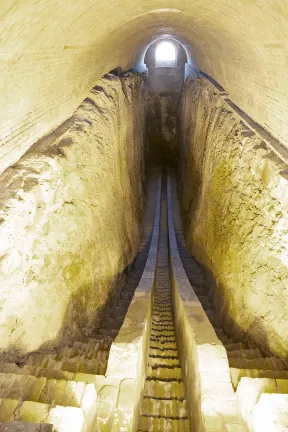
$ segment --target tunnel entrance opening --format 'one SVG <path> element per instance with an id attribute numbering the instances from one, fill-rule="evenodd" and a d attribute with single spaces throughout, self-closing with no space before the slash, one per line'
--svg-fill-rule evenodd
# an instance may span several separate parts
<path id="1" fill-rule="evenodd" d="M 184 82 L 184 73 L 187 62 L 187 56 L 184 48 L 180 43 L 173 39 L 161 39 L 150 45 L 145 56 L 144 61 L 148 69 L 148 76 L 151 93 L 150 98 L 151 114 L 149 120 L 148 159 L 171 166 L 177 164 L 177 119 L 178 109 L 182 87 Z"/>
<path id="2" fill-rule="evenodd" d="M 177 56 L 176 53 L 176 49 L 173 43 L 165 41 L 166 42 L 160 42 L 157 46 L 155 52 L 155 67 L 176 67 Z"/>

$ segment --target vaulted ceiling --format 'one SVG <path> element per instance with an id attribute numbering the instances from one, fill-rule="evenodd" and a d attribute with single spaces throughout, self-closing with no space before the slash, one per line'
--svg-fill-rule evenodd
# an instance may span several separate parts
<path id="1" fill-rule="evenodd" d="M 1 118 L 0 141 L 0 170 L 4 169 L 16 161 L 35 141 L 65 120 L 85 96 L 87 90 L 93 86 L 101 75 L 117 66 L 124 68 L 131 67 L 152 40 L 164 34 L 169 34 L 187 46 L 194 62 L 200 69 L 214 78 L 229 92 L 230 98 L 254 119 L 260 123 L 277 138 L 288 146 L 288 0 L 151 0 L 99 0 L 2 0 L 0 6 L 0 54 L 1 58 L 0 81 L 0 112 Z"/>

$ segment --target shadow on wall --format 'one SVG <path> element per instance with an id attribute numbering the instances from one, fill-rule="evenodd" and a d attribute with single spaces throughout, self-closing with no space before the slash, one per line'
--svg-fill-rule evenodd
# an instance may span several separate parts
<path id="1" fill-rule="evenodd" d="M 25 363 L 28 357 L 33 353 L 50 352 L 66 346 L 70 346 L 73 341 L 84 341 L 88 338 L 92 338 L 97 336 L 99 327 L 103 319 L 111 314 L 111 313 L 119 303 L 119 299 L 124 288 L 132 268 L 133 262 L 126 267 L 122 273 L 118 273 L 113 280 L 102 281 L 108 291 L 108 295 L 103 304 L 98 304 L 94 310 L 87 312 L 85 302 L 82 301 L 92 289 L 97 299 L 97 292 L 99 288 L 88 283 L 82 285 L 75 294 L 72 295 L 67 306 L 66 312 L 62 319 L 62 323 L 57 334 L 55 334 L 54 338 L 38 346 L 36 350 L 30 350 L 26 353 L 26 346 L 18 342 L 9 346 L 9 350 L 1 352 L 1 361 L 13 362 L 20 366 Z"/>
<path id="2" fill-rule="evenodd" d="M 14 165 L 1 175 L 0 205 L 0 272 L 1 276 L 0 323 L 1 351 L 15 355 L 22 354 L 59 341 L 66 334 L 70 337 L 80 331 L 86 334 L 97 326 L 105 309 L 121 283 L 121 274 L 133 260 L 138 251 L 144 192 L 144 153 L 146 126 L 146 79 L 138 74 L 128 74 L 123 76 L 107 75 L 99 81 L 69 120 L 50 136 L 36 145 Z"/>
<path id="3" fill-rule="evenodd" d="M 144 61 L 148 69 L 148 77 L 150 89 L 150 104 L 148 127 L 148 159 L 153 161 L 170 165 L 176 165 L 178 157 L 177 150 L 178 133 L 177 118 L 181 92 L 184 81 L 185 67 L 187 60 L 186 52 L 180 43 L 173 40 L 165 39 L 153 43 L 147 50 Z M 161 46 L 164 48 L 161 54 Z M 167 49 L 165 54 L 165 46 Z"/>
<path id="4" fill-rule="evenodd" d="M 266 325 L 262 318 L 255 316 L 247 330 L 244 329 L 241 323 L 237 322 L 237 318 L 235 318 L 235 311 L 231 310 L 230 297 L 227 293 L 227 287 L 226 282 L 221 280 L 212 270 L 203 263 L 209 259 L 209 258 L 204 247 L 198 246 L 198 251 L 201 256 L 201 263 L 195 260 L 201 269 L 202 269 L 205 280 L 205 284 L 209 289 L 208 297 L 213 305 L 213 309 L 217 315 L 218 320 L 225 332 L 227 334 L 231 336 L 233 341 L 247 343 L 248 345 L 260 347 L 265 354 L 269 356 L 275 356 L 275 348 L 271 349 L 269 339 L 272 337 L 277 338 L 277 332 L 270 328 L 268 334 Z M 237 308 L 242 311 L 247 308 L 244 301 L 237 303 Z M 285 355 L 281 357 L 285 360 Z"/>
<path id="5" fill-rule="evenodd" d="M 182 204 L 186 237 L 189 248 L 197 260 L 205 267 L 211 286 L 211 297 L 226 332 L 240 339 L 247 338 L 254 341 L 267 353 L 274 353 L 283 358 L 287 359 L 288 312 L 287 295 L 288 290 L 287 265 L 288 241 L 287 236 L 288 219 L 287 206 L 288 189 L 287 164 L 280 159 L 263 140 L 262 137 L 249 128 L 223 97 L 223 92 L 205 78 L 194 80 L 186 80 L 181 111 L 181 139 L 180 154 Z"/>

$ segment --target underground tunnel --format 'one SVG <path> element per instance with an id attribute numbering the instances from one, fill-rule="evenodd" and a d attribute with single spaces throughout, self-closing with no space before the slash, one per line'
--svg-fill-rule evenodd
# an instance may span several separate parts
<path id="1" fill-rule="evenodd" d="M 0 191 L 0 432 L 181 432 L 288 432 L 288 51 L 288 0 L 271 1 L 245 0 L 226 1 L 150 0 L 107 2 L 91 0 L 1 0 Z"/>

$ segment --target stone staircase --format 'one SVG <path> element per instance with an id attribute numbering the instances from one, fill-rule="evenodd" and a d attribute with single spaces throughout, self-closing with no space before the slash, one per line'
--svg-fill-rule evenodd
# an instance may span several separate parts
<path id="1" fill-rule="evenodd" d="M 160 233 L 156 274 L 156 285 L 155 289 L 151 332 L 150 339 L 148 366 L 148 375 L 145 383 L 138 430 L 139 432 L 156 431 L 162 432 L 179 431 L 190 431 L 190 422 L 187 409 L 184 386 L 178 354 L 171 299 L 171 287 L 168 250 L 167 215 L 166 192 L 165 182 L 163 182 L 162 193 Z"/>
<path id="2" fill-rule="evenodd" d="M 107 366 L 110 348 L 122 325 L 128 308 L 144 269 L 148 254 L 151 235 L 143 233 L 139 252 L 134 262 L 123 291 L 120 296 L 118 302 L 109 315 L 105 317 L 93 338 L 86 338 L 80 341 L 74 341 L 66 347 L 48 351 L 34 352 L 15 363 L 0 363 L 0 431 L 45 431 L 70 432 L 94 431 L 96 427 L 98 407 L 96 387 L 98 377 L 105 374 Z"/>
<path id="3" fill-rule="evenodd" d="M 114 378 L 105 377 L 111 345 L 120 331 L 135 290 L 139 283 L 147 260 L 152 234 L 156 204 L 158 177 L 158 169 L 151 175 L 147 183 L 147 204 L 144 214 L 142 225 L 142 236 L 138 253 L 133 263 L 126 272 L 127 279 L 118 299 L 113 299 L 100 326 L 91 337 L 84 337 L 78 341 L 72 341 L 67 346 L 51 350 L 33 352 L 14 363 L 0 362 L 0 432 L 53 432 L 70 432 L 109 431 L 109 419 L 115 408 L 115 400 L 120 402 L 122 389 L 126 385 Z"/>
<path id="4" fill-rule="evenodd" d="M 88 430 L 92 430 L 95 419 L 97 400 L 97 395 L 94 385 L 83 382 L 49 379 L 43 377 L 39 378 L 29 375 L 23 375 L 0 373 L 0 414 L 1 422 L 27 421 L 34 423 L 43 423 L 53 424 L 55 430 L 73 430 L 77 431 Z"/>
<path id="5" fill-rule="evenodd" d="M 182 263 L 188 278 L 219 339 L 220 339 L 226 349 L 230 370 L 231 380 L 238 399 L 242 415 L 248 427 L 251 431 L 260 432 L 284 431 L 288 430 L 288 370 L 287 365 L 279 358 L 265 355 L 256 345 L 251 342 L 235 340 L 225 333 L 218 319 L 209 296 L 209 290 L 206 285 L 202 270 L 186 248 L 183 233 L 179 226 L 179 221 L 176 233 L 178 248 Z"/>
<path id="6" fill-rule="evenodd" d="M 139 252 L 127 279 L 125 287 L 110 314 L 105 317 L 100 327 L 91 338 L 84 338 L 80 341 L 73 341 L 65 347 L 53 350 L 31 353 L 15 363 L 0 363 L 0 432 L 86 432 L 98 430 L 108 432 L 112 430 L 109 416 L 113 410 L 112 405 L 116 400 L 120 410 L 126 407 L 127 399 L 131 404 L 131 383 L 127 380 L 128 390 L 122 393 L 124 400 L 123 405 L 118 395 L 116 381 L 105 376 L 110 348 L 122 325 L 135 290 L 139 283 L 147 258 L 151 237 L 151 229 L 144 232 Z M 138 427 L 138 432 L 170 432 L 191 431 L 193 417 L 189 418 L 182 372 L 179 359 L 171 296 L 167 218 L 166 185 L 162 180 L 161 218 L 154 298 L 149 347 L 148 374 L 145 383 Z M 272 356 L 268 357 L 256 346 L 251 342 L 235 340 L 225 333 L 215 312 L 202 270 L 186 248 L 183 234 L 178 224 L 176 234 L 180 256 L 189 280 L 219 338 L 226 349 L 234 392 L 229 382 L 231 393 L 238 400 L 242 415 L 250 431 L 258 432 L 288 431 L 288 374 L 287 367 L 281 359 Z M 244 430 L 235 423 L 229 430 Z M 215 334 L 208 322 L 215 341 Z"/>

